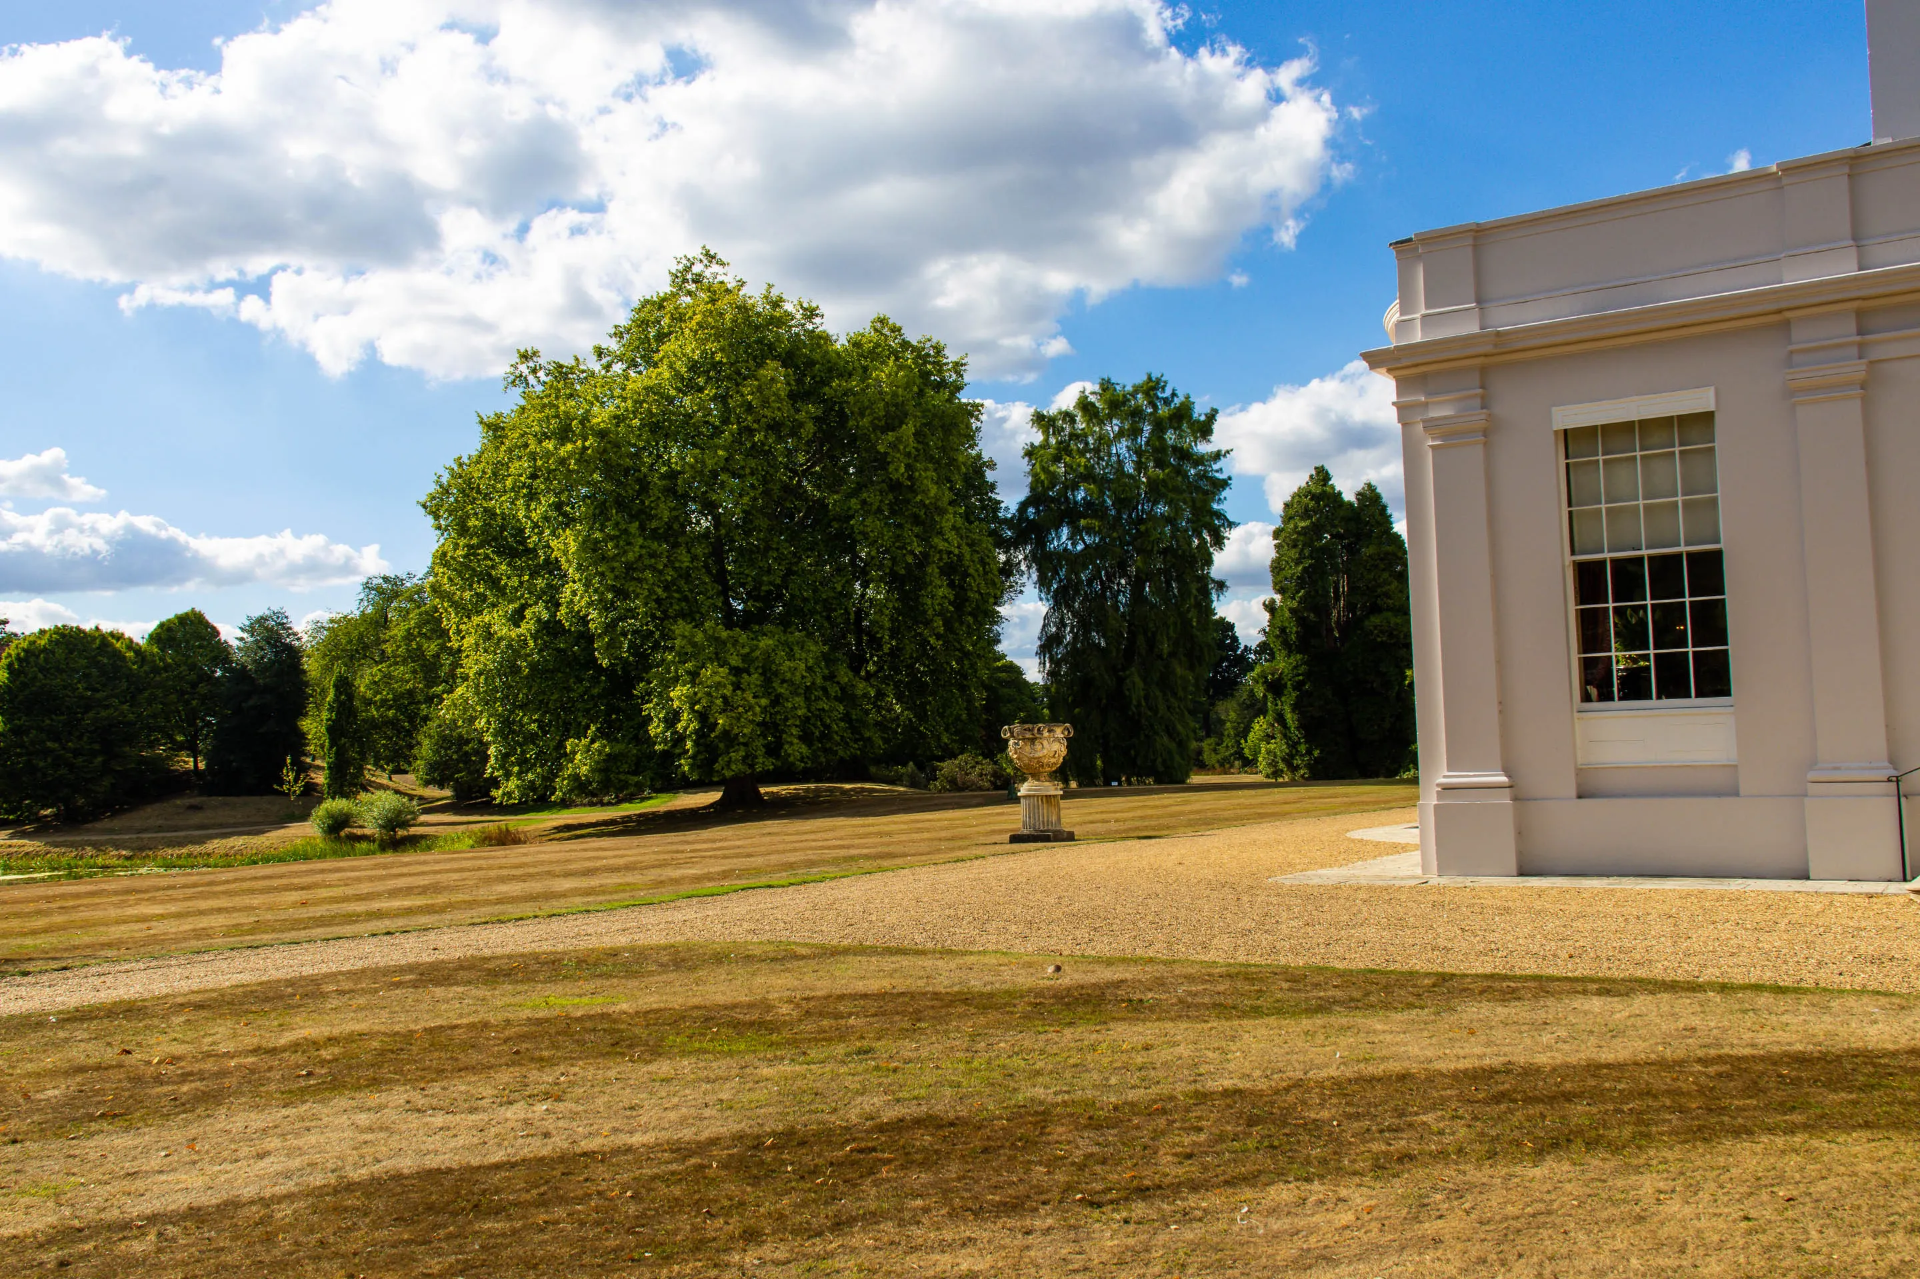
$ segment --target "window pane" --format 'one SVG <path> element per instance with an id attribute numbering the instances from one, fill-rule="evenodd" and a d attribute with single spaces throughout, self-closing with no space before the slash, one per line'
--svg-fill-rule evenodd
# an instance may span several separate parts
<path id="1" fill-rule="evenodd" d="M 1688 496 L 1717 493 L 1715 454 L 1713 448 L 1683 450 L 1678 454 L 1682 494 Z"/>
<path id="2" fill-rule="evenodd" d="M 1675 419 L 1671 417 L 1643 420 L 1638 423 L 1638 438 L 1639 448 L 1643 451 L 1674 448 Z"/>
<path id="3" fill-rule="evenodd" d="M 1583 658 L 1581 664 L 1583 686 L 1581 700 L 1585 702 L 1609 702 L 1614 700 L 1613 671 L 1611 658 L 1604 656 Z"/>
<path id="4" fill-rule="evenodd" d="M 1639 505 L 1606 506 L 1607 550 L 1611 552 L 1633 551 L 1642 549 Z"/>
<path id="5" fill-rule="evenodd" d="M 1648 500 L 1678 497 L 1677 455 L 1671 451 L 1641 455 L 1640 459 L 1642 496 Z"/>
<path id="6" fill-rule="evenodd" d="M 1606 424 L 1600 428 L 1602 452 L 1608 455 L 1634 453 L 1637 447 L 1637 435 L 1634 422 Z"/>
<path id="7" fill-rule="evenodd" d="M 1679 503 L 1674 501 L 1647 502 L 1643 506 L 1644 534 L 1645 544 L 1650 550 L 1682 546 Z"/>
<path id="8" fill-rule="evenodd" d="M 1659 699 L 1687 698 L 1692 696 L 1689 654 L 1684 651 L 1655 653 L 1653 661 L 1655 696 Z"/>
<path id="9" fill-rule="evenodd" d="M 1695 600 L 1690 605 L 1692 644 L 1702 647 L 1714 647 L 1727 645 L 1728 641 L 1725 600 L 1717 599 Z"/>
<path id="10" fill-rule="evenodd" d="M 1646 599 L 1645 559 L 1637 557 L 1627 559 L 1616 559 L 1609 562 L 1611 573 L 1611 599 L 1620 603 L 1636 602 Z"/>
<path id="11" fill-rule="evenodd" d="M 1687 603 L 1679 601 L 1655 603 L 1651 607 L 1651 621 L 1655 650 L 1684 648 L 1688 646 Z"/>
<path id="12" fill-rule="evenodd" d="M 1617 699 L 1621 701 L 1637 701 L 1652 700 L 1652 681 L 1648 653 L 1616 654 L 1615 659 Z"/>
<path id="13" fill-rule="evenodd" d="M 1573 507 L 1598 506 L 1601 502 L 1600 463 L 1596 460 L 1568 463 L 1569 504 Z"/>
<path id="14" fill-rule="evenodd" d="M 1613 636 L 1616 655 L 1623 652 L 1643 652 L 1651 647 L 1647 606 L 1643 604 L 1617 605 L 1612 608 Z"/>
<path id="15" fill-rule="evenodd" d="M 1608 504 L 1632 501 L 1639 499 L 1638 466 L 1635 457 L 1607 458 L 1601 465 L 1605 480 L 1605 499 Z"/>
<path id="16" fill-rule="evenodd" d="M 1605 552 L 1604 515 L 1603 509 L 1595 507 L 1578 510 L 1571 513 L 1571 537 L 1574 555 L 1599 554 Z"/>
<path id="17" fill-rule="evenodd" d="M 1686 558 L 1690 597 L 1725 595 L 1722 552 L 1718 550 L 1687 553 Z"/>
<path id="18" fill-rule="evenodd" d="M 1680 504 L 1683 511 L 1686 545 L 1699 545 L 1716 543 L 1721 540 L 1716 497 L 1684 498 Z M 1612 524 L 1609 519 L 1610 542 Z"/>
<path id="19" fill-rule="evenodd" d="M 1609 602 L 1608 583 L 1608 570 L 1606 561 L 1585 561 L 1575 564 L 1575 603 L 1580 606 L 1603 605 Z"/>
<path id="20" fill-rule="evenodd" d="M 1730 666 L 1727 649 L 1714 649 L 1693 651 L 1695 697 L 1731 697 Z"/>
<path id="21" fill-rule="evenodd" d="M 1651 556 L 1647 558 L 1648 572 L 1649 598 L 1656 600 L 1669 599 L 1683 599 L 1686 595 L 1685 585 L 1684 556 L 1677 554 Z"/>
<path id="22" fill-rule="evenodd" d="M 1714 443 L 1714 414 L 1707 412 L 1680 416 L 1677 421 L 1679 442 L 1682 447 L 1702 445 L 1710 445 Z"/>
<path id="23" fill-rule="evenodd" d="M 1599 451 L 1599 428 L 1594 426 L 1571 429 L 1565 432 L 1566 444 L 1566 455 L 1569 459 L 1598 457 Z"/>
<path id="24" fill-rule="evenodd" d="M 1609 624 L 1608 609 L 1604 606 L 1578 609 L 1579 651 L 1583 654 L 1608 654 L 1612 648 Z"/>

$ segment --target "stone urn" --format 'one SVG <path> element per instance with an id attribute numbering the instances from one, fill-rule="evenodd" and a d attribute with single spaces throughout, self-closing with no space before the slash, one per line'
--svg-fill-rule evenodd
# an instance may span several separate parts
<path id="1" fill-rule="evenodd" d="M 1068 740 L 1074 734 L 1071 725 L 1062 723 L 1018 724 L 1003 727 L 1001 734 L 1013 763 L 1028 775 L 1020 790 L 1022 829 L 1009 837 L 1009 843 L 1073 841 L 1073 832 L 1063 829 L 1061 802 L 1063 787 L 1050 777 L 1066 757 Z"/>

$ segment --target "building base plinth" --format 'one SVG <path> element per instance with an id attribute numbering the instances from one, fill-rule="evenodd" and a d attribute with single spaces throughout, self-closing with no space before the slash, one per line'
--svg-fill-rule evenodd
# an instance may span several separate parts
<path id="1" fill-rule="evenodd" d="M 1012 844 L 1066 842 L 1074 841 L 1075 837 L 1074 832 L 1066 830 L 1045 830 L 1041 831 L 1021 831 L 1010 834 L 1008 842 Z"/>
<path id="2" fill-rule="evenodd" d="M 1431 833 L 1435 873 L 1442 875 L 1515 876 L 1519 873 L 1515 814 L 1511 787 L 1448 787 L 1443 778 L 1431 808 Z"/>
<path id="3" fill-rule="evenodd" d="M 1879 795 L 1858 793 L 1831 795 L 1810 793 L 1805 803 L 1809 880 L 1897 881 L 1903 879 L 1898 824 L 1891 787 L 1881 784 Z M 1810 792 L 1841 789 L 1841 785 L 1812 785 Z"/>

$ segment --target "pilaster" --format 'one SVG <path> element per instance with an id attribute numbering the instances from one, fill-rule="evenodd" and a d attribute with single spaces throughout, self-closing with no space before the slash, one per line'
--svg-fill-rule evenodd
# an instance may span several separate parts
<path id="1" fill-rule="evenodd" d="M 1878 605 L 1868 483 L 1864 411 L 1868 366 L 1865 360 L 1847 359 L 1789 369 L 1786 379 L 1795 409 L 1799 468 L 1802 544 L 1807 587 L 1816 758 L 1807 778 L 1808 871 L 1813 879 L 1898 880 L 1899 848 L 1891 786 Z M 1830 331 L 1836 317 L 1820 316 L 1820 327 Z"/>
<path id="2" fill-rule="evenodd" d="M 1433 785 L 1431 820 L 1435 870 L 1439 874 L 1514 875 L 1518 873 L 1512 785 L 1503 766 L 1486 452 L 1487 435 L 1492 419 L 1478 386 L 1425 396 L 1419 422 L 1426 444 L 1437 630 L 1441 766 Z"/>

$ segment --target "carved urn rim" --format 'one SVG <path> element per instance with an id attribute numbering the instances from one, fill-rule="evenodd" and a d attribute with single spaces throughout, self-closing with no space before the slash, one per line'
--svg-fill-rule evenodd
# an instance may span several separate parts
<path id="1" fill-rule="evenodd" d="M 1000 736 L 1006 740 L 1051 738 L 1058 740 L 1073 737 L 1073 729 L 1070 723 L 1019 723 L 1002 727 Z"/>

